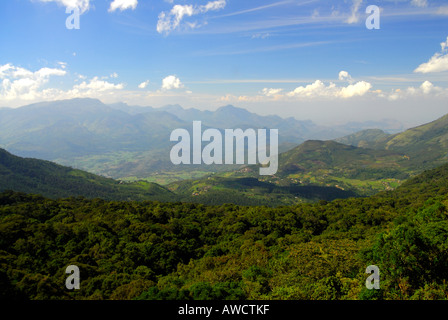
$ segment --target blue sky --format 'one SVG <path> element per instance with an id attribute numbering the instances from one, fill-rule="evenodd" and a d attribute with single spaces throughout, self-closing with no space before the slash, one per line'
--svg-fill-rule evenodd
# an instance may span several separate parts
<path id="1" fill-rule="evenodd" d="M 276 114 L 325 123 L 376 120 L 387 118 L 398 119 L 410 125 L 431 120 L 448 112 L 448 1 L 426 0 L 351 0 L 331 1 L 309 0 L 80 0 L 8 0 L 0 3 L 0 92 L 0 106 L 15 107 L 39 101 L 83 97 L 98 98 L 107 103 L 122 101 L 130 104 L 158 106 L 177 103 L 185 107 L 213 110 L 229 103 L 262 114 Z M 371 5 L 380 8 L 380 30 L 366 29 L 366 8 Z M 80 29 L 66 29 L 67 7 L 78 7 L 80 14 Z"/>

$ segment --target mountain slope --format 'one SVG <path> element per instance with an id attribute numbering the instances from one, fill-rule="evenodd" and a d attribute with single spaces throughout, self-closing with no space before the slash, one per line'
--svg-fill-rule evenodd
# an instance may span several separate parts
<path id="1" fill-rule="evenodd" d="M 448 161 L 448 115 L 430 123 L 392 136 L 380 130 L 366 130 L 332 141 L 309 140 L 294 148 L 279 155 L 279 170 L 275 176 L 259 177 L 258 172 L 258 166 L 251 166 L 228 173 L 220 173 L 212 178 L 202 179 L 168 185 L 173 189 L 180 187 L 188 192 L 201 196 L 206 193 L 217 188 L 226 189 L 226 181 L 217 181 L 218 178 L 225 179 L 252 178 L 260 182 L 282 187 L 291 191 L 297 186 L 315 186 L 336 188 L 352 192 L 359 196 L 371 195 L 380 191 L 394 189 L 410 177 L 420 173 L 424 170 L 433 168 Z M 257 193 L 253 189 L 262 190 L 263 188 L 246 188 L 240 184 L 234 188 L 243 192 Z M 272 190 L 264 188 L 264 192 L 268 195 Z M 368 146 L 372 148 L 365 148 L 359 146 Z M 329 193 L 333 192 L 328 188 Z"/>
<path id="2" fill-rule="evenodd" d="M 279 151 L 286 151 L 308 139 L 332 139 L 353 132 L 364 124 L 351 125 L 349 129 L 339 126 L 331 128 L 316 125 L 312 121 L 259 115 L 243 109 L 232 106 L 225 106 L 213 111 L 204 111 L 192 108 L 185 109 L 178 105 L 172 105 L 159 108 L 132 106 L 122 103 L 107 105 L 96 99 L 81 99 L 77 99 L 38 103 L 14 109 L 0 109 L 0 146 L 19 156 L 43 159 L 109 177 L 128 180 L 143 179 L 163 183 L 183 179 L 199 177 L 211 172 L 232 170 L 232 167 L 218 166 L 213 167 L 202 165 L 195 167 L 173 166 L 169 160 L 169 151 L 174 144 L 170 140 L 170 134 L 174 129 L 183 128 L 191 131 L 192 120 L 201 120 L 204 129 L 209 127 L 221 130 L 235 128 L 249 128 L 258 129 L 267 128 L 279 130 Z"/>
<path id="3" fill-rule="evenodd" d="M 362 168 L 366 169 L 387 168 L 400 168 L 398 162 L 403 158 L 400 153 L 382 150 L 375 150 L 344 145 L 333 141 L 308 141 L 287 152 L 280 155 L 279 160 L 281 167 L 279 171 L 280 174 L 285 173 L 309 171 L 313 171 L 323 169 L 344 173 Z"/>
<path id="4" fill-rule="evenodd" d="M 261 181 L 254 177 L 224 177 L 217 175 L 212 175 L 205 178 L 194 180 L 186 180 L 172 183 L 167 186 L 170 190 L 183 197 L 183 201 L 211 204 L 217 204 L 228 203 L 250 205 L 267 205 L 272 206 L 285 205 L 306 202 L 314 202 L 320 200 L 330 201 L 336 199 L 342 199 L 356 196 L 356 193 L 349 190 L 342 190 L 336 187 L 309 185 L 300 185 L 296 184 L 286 185 L 281 185 L 265 181 Z"/>
<path id="5" fill-rule="evenodd" d="M 83 196 L 89 198 L 100 198 L 112 200 L 140 200 L 163 199 L 170 199 L 173 195 L 170 191 L 154 183 L 143 183 L 123 184 L 118 181 L 98 176 L 82 171 L 58 165 L 51 162 L 42 160 L 17 157 L 0 148 L 0 191 L 11 190 L 29 193 L 41 194 L 47 197 L 54 198 L 76 196 Z"/>
<path id="6" fill-rule="evenodd" d="M 121 151 L 146 151 L 166 146 L 172 127 L 183 127 L 185 123 L 170 113 L 160 111 L 133 115 L 107 106 L 95 99 L 74 99 L 70 100 L 34 104 L 16 109 L 2 110 L 0 120 L 0 144 L 15 154 L 23 156 L 49 160 L 63 159 Z"/>
<path id="7" fill-rule="evenodd" d="M 382 149 L 391 150 L 404 153 L 410 158 L 410 163 L 414 168 L 423 169 L 429 169 L 440 165 L 448 161 L 448 115 L 444 116 L 430 123 L 407 130 L 405 132 L 391 136 L 383 140 L 378 141 L 372 146 L 376 149 Z"/>
<path id="8" fill-rule="evenodd" d="M 28 299 L 39 300 L 73 299 L 86 300 L 177 300 L 181 303 L 205 299 L 226 300 L 426 300 L 447 300 L 448 254 L 448 165 L 417 176 L 396 190 L 370 197 L 275 208 L 234 206 L 208 206 L 179 203 L 160 203 L 110 202 L 78 198 L 51 200 L 37 196 L 11 192 L 0 193 L 0 298 L 22 300 Z M 66 290 L 63 285 L 67 264 L 79 266 L 82 276 L 82 290 Z M 381 290 L 368 290 L 365 286 L 366 280 L 365 267 L 376 264 L 381 270 Z"/>
<path id="9" fill-rule="evenodd" d="M 364 130 L 333 140 L 339 143 L 359 147 L 369 148 L 373 144 L 381 140 L 384 140 L 391 135 L 386 133 L 382 130 L 378 129 L 368 129 Z"/>
<path id="10" fill-rule="evenodd" d="M 387 150 L 397 152 L 406 156 L 410 160 L 403 164 L 409 171 L 416 173 L 422 172 L 424 170 L 436 167 L 445 163 L 448 161 L 448 114 L 434 121 L 414 128 L 409 129 L 403 132 L 391 135 L 384 134 L 379 130 L 366 130 L 337 139 L 335 141 L 346 144 L 360 146 L 380 150 Z"/>
<path id="11" fill-rule="evenodd" d="M 316 186 L 336 188 L 354 193 L 359 196 L 373 195 L 379 191 L 393 189 L 400 185 L 403 180 L 409 178 L 410 174 L 405 167 L 408 161 L 404 155 L 398 152 L 387 150 L 376 150 L 345 145 L 334 141 L 328 141 L 310 140 L 290 150 L 279 155 L 279 170 L 274 176 L 258 176 L 258 166 L 250 166 L 221 176 L 236 178 L 241 177 L 252 177 L 267 182 L 282 186 Z"/>

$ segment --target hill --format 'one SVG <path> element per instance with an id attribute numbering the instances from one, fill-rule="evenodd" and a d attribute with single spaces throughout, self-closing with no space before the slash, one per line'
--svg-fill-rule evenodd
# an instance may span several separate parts
<path id="1" fill-rule="evenodd" d="M 295 199 L 330 199 L 334 196 L 343 198 L 350 195 L 365 196 L 374 194 L 380 191 L 395 189 L 405 180 L 420 173 L 425 170 L 447 162 L 448 158 L 448 115 L 430 123 L 416 128 L 410 129 L 402 133 L 392 135 L 378 129 L 364 130 L 342 138 L 327 141 L 313 140 L 306 141 L 298 146 L 279 155 L 279 170 L 275 176 L 259 177 L 257 166 L 249 166 L 230 172 L 218 173 L 205 178 L 173 183 L 167 186 L 172 190 L 180 190 L 181 193 L 194 195 L 198 199 L 209 197 L 219 191 L 225 191 L 230 193 L 235 190 L 252 197 L 259 197 L 263 194 L 274 199 L 281 196 L 288 204 L 294 203 Z M 317 187 L 326 188 L 321 190 L 327 192 L 326 196 L 320 193 L 307 192 L 305 197 L 299 194 L 300 186 L 303 190 Z M 245 178 L 251 178 L 250 186 L 245 184 Z M 335 193 L 334 189 L 348 192 L 347 194 Z M 286 190 L 290 190 L 287 196 L 283 195 Z"/>
<path id="2" fill-rule="evenodd" d="M 241 205 L 257 205 L 276 206 L 304 202 L 310 202 L 320 200 L 330 200 L 355 196 L 353 192 L 345 191 L 332 187 L 306 186 L 280 186 L 266 182 L 261 182 L 254 178 L 239 178 L 231 179 L 215 177 L 210 177 L 198 180 L 186 180 L 171 184 L 167 187 L 145 181 L 125 182 L 99 176 L 83 171 L 63 166 L 44 160 L 17 157 L 0 148 L 0 191 L 10 190 L 42 195 L 53 199 L 74 196 L 82 196 L 88 198 L 101 198 L 107 200 L 132 200 L 136 201 L 153 200 L 172 202 L 178 201 L 216 205 L 231 203 Z"/>
<path id="3" fill-rule="evenodd" d="M 363 130 L 341 138 L 334 139 L 336 142 L 348 145 L 359 147 L 369 148 L 371 146 L 376 142 L 380 140 L 384 140 L 391 135 L 386 133 L 382 130 L 378 129 L 366 129 L 368 130 Z"/>
<path id="4" fill-rule="evenodd" d="M 355 192 L 334 187 L 311 185 L 302 185 L 296 184 L 282 185 L 266 181 L 262 181 L 253 177 L 224 177 L 219 175 L 211 175 L 201 179 L 180 181 L 172 183 L 166 186 L 168 189 L 182 197 L 183 201 L 200 203 L 212 205 L 217 205 L 228 203 L 243 205 L 263 205 L 272 206 L 289 205 L 304 202 L 314 202 L 320 200 L 330 201 L 336 199 L 341 199 L 358 196 Z"/>
<path id="5" fill-rule="evenodd" d="M 210 172 L 234 170 L 234 167 L 200 165 L 195 167 L 175 166 L 170 163 L 169 158 L 170 149 L 173 145 L 169 138 L 172 131 L 179 128 L 191 130 L 192 120 L 202 120 L 204 129 L 210 127 L 221 130 L 236 128 L 274 128 L 279 130 L 280 151 L 285 151 L 308 139 L 332 139 L 352 132 L 363 125 L 359 124 L 346 130 L 341 126 L 333 128 L 319 126 L 308 120 L 300 120 L 275 116 L 262 116 L 234 106 L 224 106 L 214 111 L 202 111 L 194 108 L 185 109 L 178 105 L 171 105 L 159 108 L 135 106 L 130 106 L 124 103 L 118 103 L 107 105 L 96 99 L 73 99 L 38 103 L 14 109 L 4 108 L 0 109 L 0 146 L 19 156 L 43 159 L 108 177 L 133 181 L 140 179 L 166 184 L 175 180 L 201 177 Z"/>
<path id="6" fill-rule="evenodd" d="M 355 198 L 275 208 L 230 205 L 214 206 L 181 203 L 121 202 L 75 198 L 51 200 L 39 196 L 10 192 L 0 193 L 0 299 L 33 300 L 63 299 L 174 300 L 277 300 L 448 300 L 448 256 L 446 248 L 448 231 L 448 164 L 414 178 L 397 189 L 366 198 Z M 61 285 L 67 277 L 64 269 L 69 265 L 79 266 L 81 274 L 81 290 L 68 291 Z M 381 274 L 379 290 L 366 290 L 366 267 L 370 265 L 378 266 Z"/>
<path id="7" fill-rule="evenodd" d="M 298 173 L 305 172 L 309 173 L 326 170 L 335 176 L 366 179 L 375 177 L 377 170 L 389 170 L 399 176 L 403 176 L 399 169 L 403 157 L 400 153 L 384 150 L 376 150 L 349 146 L 332 141 L 308 141 L 293 149 L 280 155 L 279 161 L 282 165 L 279 171 L 279 175 L 287 175 L 293 173 Z"/>
<path id="8" fill-rule="evenodd" d="M 101 198 L 111 200 L 147 200 L 154 199 L 167 200 L 172 198 L 173 194 L 165 188 L 154 183 L 142 182 L 129 184 L 106 178 L 82 171 L 58 165 L 48 161 L 17 157 L 0 148 L 0 191 L 9 190 L 19 191 L 29 193 L 40 194 L 50 198 L 57 198 L 75 196 L 82 196 L 88 198 Z"/>
<path id="9" fill-rule="evenodd" d="M 397 134 L 375 142 L 372 148 L 391 150 L 406 154 L 410 159 L 409 166 L 421 170 L 432 168 L 436 167 L 448 161 L 448 115 L 444 116 L 430 123 L 407 130 L 405 132 Z"/>
<path id="10" fill-rule="evenodd" d="M 394 189 L 406 179 L 448 162 L 448 115 L 429 123 L 395 134 L 388 134 L 381 130 L 377 129 L 364 130 L 332 141 L 308 141 L 293 149 L 280 155 L 280 166 L 278 177 L 283 181 L 287 179 L 299 180 L 305 183 L 319 183 L 320 185 L 341 186 L 345 189 L 356 191 L 360 194 L 368 195 L 383 190 Z"/>
<path id="11" fill-rule="evenodd" d="M 448 160 L 448 114 L 434 121 L 408 130 L 403 132 L 391 135 L 383 134 L 378 130 L 372 131 L 363 131 L 335 140 L 345 144 L 362 146 L 378 150 L 387 150 L 400 153 L 406 156 L 409 160 L 405 166 L 410 170 L 418 173 L 424 170 L 434 168 L 447 162 Z"/>
<path id="12" fill-rule="evenodd" d="M 261 177 L 257 174 L 258 170 L 257 166 L 249 166 L 231 173 L 223 174 L 218 174 L 219 176 L 236 178 L 243 177 L 249 177 L 256 178 L 262 181 L 281 186 L 316 186 L 334 188 L 350 192 L 359 196 L 372 195 L 380 191 L 394 189 L 413 174 L 406 169 L 407 159 L 404 155 L 398 152 L 386 150 L 376 150 L 351 146 L 332 141 L 309 140 L 290 150 L 279 155 L 279 169 L 276 175 Z"/>

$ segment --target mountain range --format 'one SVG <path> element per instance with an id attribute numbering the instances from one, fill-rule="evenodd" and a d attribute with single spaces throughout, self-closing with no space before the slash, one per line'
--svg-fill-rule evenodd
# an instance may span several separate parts
<path id="1" fill-rule="evenodd" d="M 285 119 L 277 116 L 261 116 L 233 106 L 224 106 L 214 111 L 203 111 L 195 109 L 185 109 L 178 105 L 170 105 L 159 108 L 136 106 L 130 106 L 124 103 L 118 103 L 107 105 L 96 99 L 73 99 L 60 101 L 38 103 L 14 109 L 6 108 L 0 109 L 0 146 L 18 156 L 48 160 L 108 177 L 133 180 L 151 177 L 162 183 L 164 173 L 168 182 L 187 177 L 201 176 L 207 172 L 226 171 L 238 168 L 223 166 L 173 166 L 169 160 L 169 152 L 172 145 L 169 138 L 173 129 L 184 128 L 190 131 L 193 120 L 201 120 L 204 128 L 230 129 L 239 128 L 274 128 L 279 130 L 280 151 L 286 151 L 309 139 L 324 140 L 337 138 L 371 126 L 376 123 L 350 123 L 347 128 L 343 126 L 327 127 L 317 125 L 307 119 L 303 121 L 292 118 Z M 393 122 L 389 127 L 396 128 L 398 123 Z M 391 124 L 385 121 L 384 125 Z"/>
<path id="2" fill-rule="evenodd" d="M 394 189 L 413 176 L 447 162 L 448 158 L 448 115 L 427 124 L 398 133 L 392 134 L 379 129 L 362 130 L 334 140 L 321 140 L 297 138 L 298 143 L 289 142 L 295 137 L 323 133 L 326 129 L 307 121 L 299 121 L 292 118 L 285 119 L 275 116 L 260 116 L 232 106 L 223 107 L 214 112 L 180 108 L 177 104 L 159 108 L 130 106 L 125 104 L 106 105 L 95 99 L 76 99 L 70 100 L 35 104 L 16 109 L 0 109 L 0 144 L 10 152 L 0 149 L 0 189 L 42 194 L 49 197 L 82 196 L 124 200 L 128 199 L 197 202 L 209 204 L 221 204 L 227 202 L 249 205 L 277 205 L 371 195 L 383 190 Z M 167 143 L 172 128 L 189 128 L 192 120 L 202 120 L 206 127 L 229 128 L 266 128 L 270 124 L 283 128 L 283 144 L 291 144 L 279 156 L 279 169 L 275 176 L 258 176 L 258 166 L 173 166 L 166 160 L 170 147 Z M 152 174 L 165 181 L 165 186 L 142 180 Z M 115 180 L 107 177 L 115 176 L 123 179 Z"/>
<path id="3" fill-rule="evenodd" d="M 192 193 L 186 188 L 178 186 L 175 191 L 148 181 L 125 182 L 107 178 L 76 169 L 59 165 L 49 161 L 30 158 L 24 158 L 13 155 L 5 150 L 0 149 L 0 192 L 8 190 L 33 194 L 39 194 L 52 199 L 82 196 L 89 199 L 96 198 L 119 201 L 124 200 L 142 201 L 147 200 L 170 202 L 197 202 L 207 204 L 214 204 L 235 203 L 243 205 L 260 205 L 275 206 L 305 201 L 330 200 L 355 196 L 352 192 L 342 190 L 332 187 L 308 186 L 279 186 L 253 178 L 229 179 L 215 178 L 214 182 L 217 187 L 221 186 L 222 190 L 201 193 L 199 190 Z"/>
<path id="4" fill-rule="evenodd" d="M 336 140 L 337 141 L 355 146 L 369 148 L 377 150 L 386 150 L 403 153 L 408 157 L 408 167 L 410 167 L 421 170 L 438 166 L 448 161 L 448 114 L 438 119 L 429 123 L 413 128 L 407 130 L 401 133 L 393 134 L 387 134 L 383 132 L 373 130 L 359 132 Z"/>
<path id="5" fill-rule="evenodd" d="M 378 129 L 365 130 L 334 140 L 309 140 L 279 155 L 279 170 L 275 176 L 258 177 L 258 166 L 250 166 L 228 173 L 220 173 L 202 178 L 168 184 L 169 190 L 178 190 L 180 185 L 183 191 L 202 194 L 217 189 L 231 191 L 222 181 L 217 185 L 215 179 L 255 178 L 263 182 L 290 188 L 296 186 L 308 186 L 312 185 L 339 189 L 345 191 L 349 191 L 359 196 L 373 195 L 381 191 L 394 189 L 410 178 L 426 170 L 437 167 L 448 162 L 448 115 L 430 123 L 395 134 L 390 134 Z"/>

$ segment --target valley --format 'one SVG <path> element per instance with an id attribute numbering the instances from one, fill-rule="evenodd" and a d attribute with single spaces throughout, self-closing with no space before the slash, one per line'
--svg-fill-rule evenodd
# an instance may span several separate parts
<path id="1" fill-rule="evenodd" d="M 165 111 L 141 107 L 131 107 L 124 104 L 107 106 L 96 100 L 76 100 L 39 104 L 14 110 L 0 110 L 7 116 L 1 118 L 3 124 L 10 120 L 4 131 L 15 128 L 14 134 L 0 134 L 0 140 L 19 155 L 24 154 L 32 158 L 41 155 L 42 159 L 55 157 L 62 166 L 45 161 L 20 158 L 3 151 L 3 177 L 0 189 L 36 193 L 51 197 L 74 195 L 121 200 L 149 200 L 194 202 L 215 205 L 220 205 L 228 202 L 243 205 L 258 205 L 277 206 L 342 198 L 371 196 L 382 191 L 394 190 L 409 178 L 448 162 L 448 115 L 427 124 L 398 133 L 390 134 L 378 129 L 367 129 L 332 140 L 320 140 L 310 139 L 298 144 L 292 142 L 294 134 L 304 134 L 313 128 L 315 135 L 319 132 L 311 123 L 276 117 L 261 117 L 233 107 L 223 107 L 216 112 L 193 110 L 185 110 L 178 106 L 166 106 Z M 259 176 L 260 165 L 206 165 L 202 164 L 174 165 L 167 159 L 170 149 L 165 140 L 175 126 L 182 128 L 189 120 L 204 115 L 208 125 L 225 126 L 238 119 L 248 127 L 266 127 L 269 121 L 274 121 L 285 130 L 279 132 L 283 146 L 280 150 L 278 171 L 273 175 Z M 65 185 L 69 181 L 68 186 L 75 184 L 72 189 L 58 187 L 58 183 Z M 22 116 L 22 122 L 13 119 L 16 112 Z M 52 134 L 51 127 L 63 132 L 56 135 Z M 232 115 L 228 119 L 224 116 L 228 108 Z M 47 117 L 34 117 L 37 111 Z M 184 121 L 168 112 L 176 112 Z M 101 118 L 99 111 L 106 114 Z"/>

